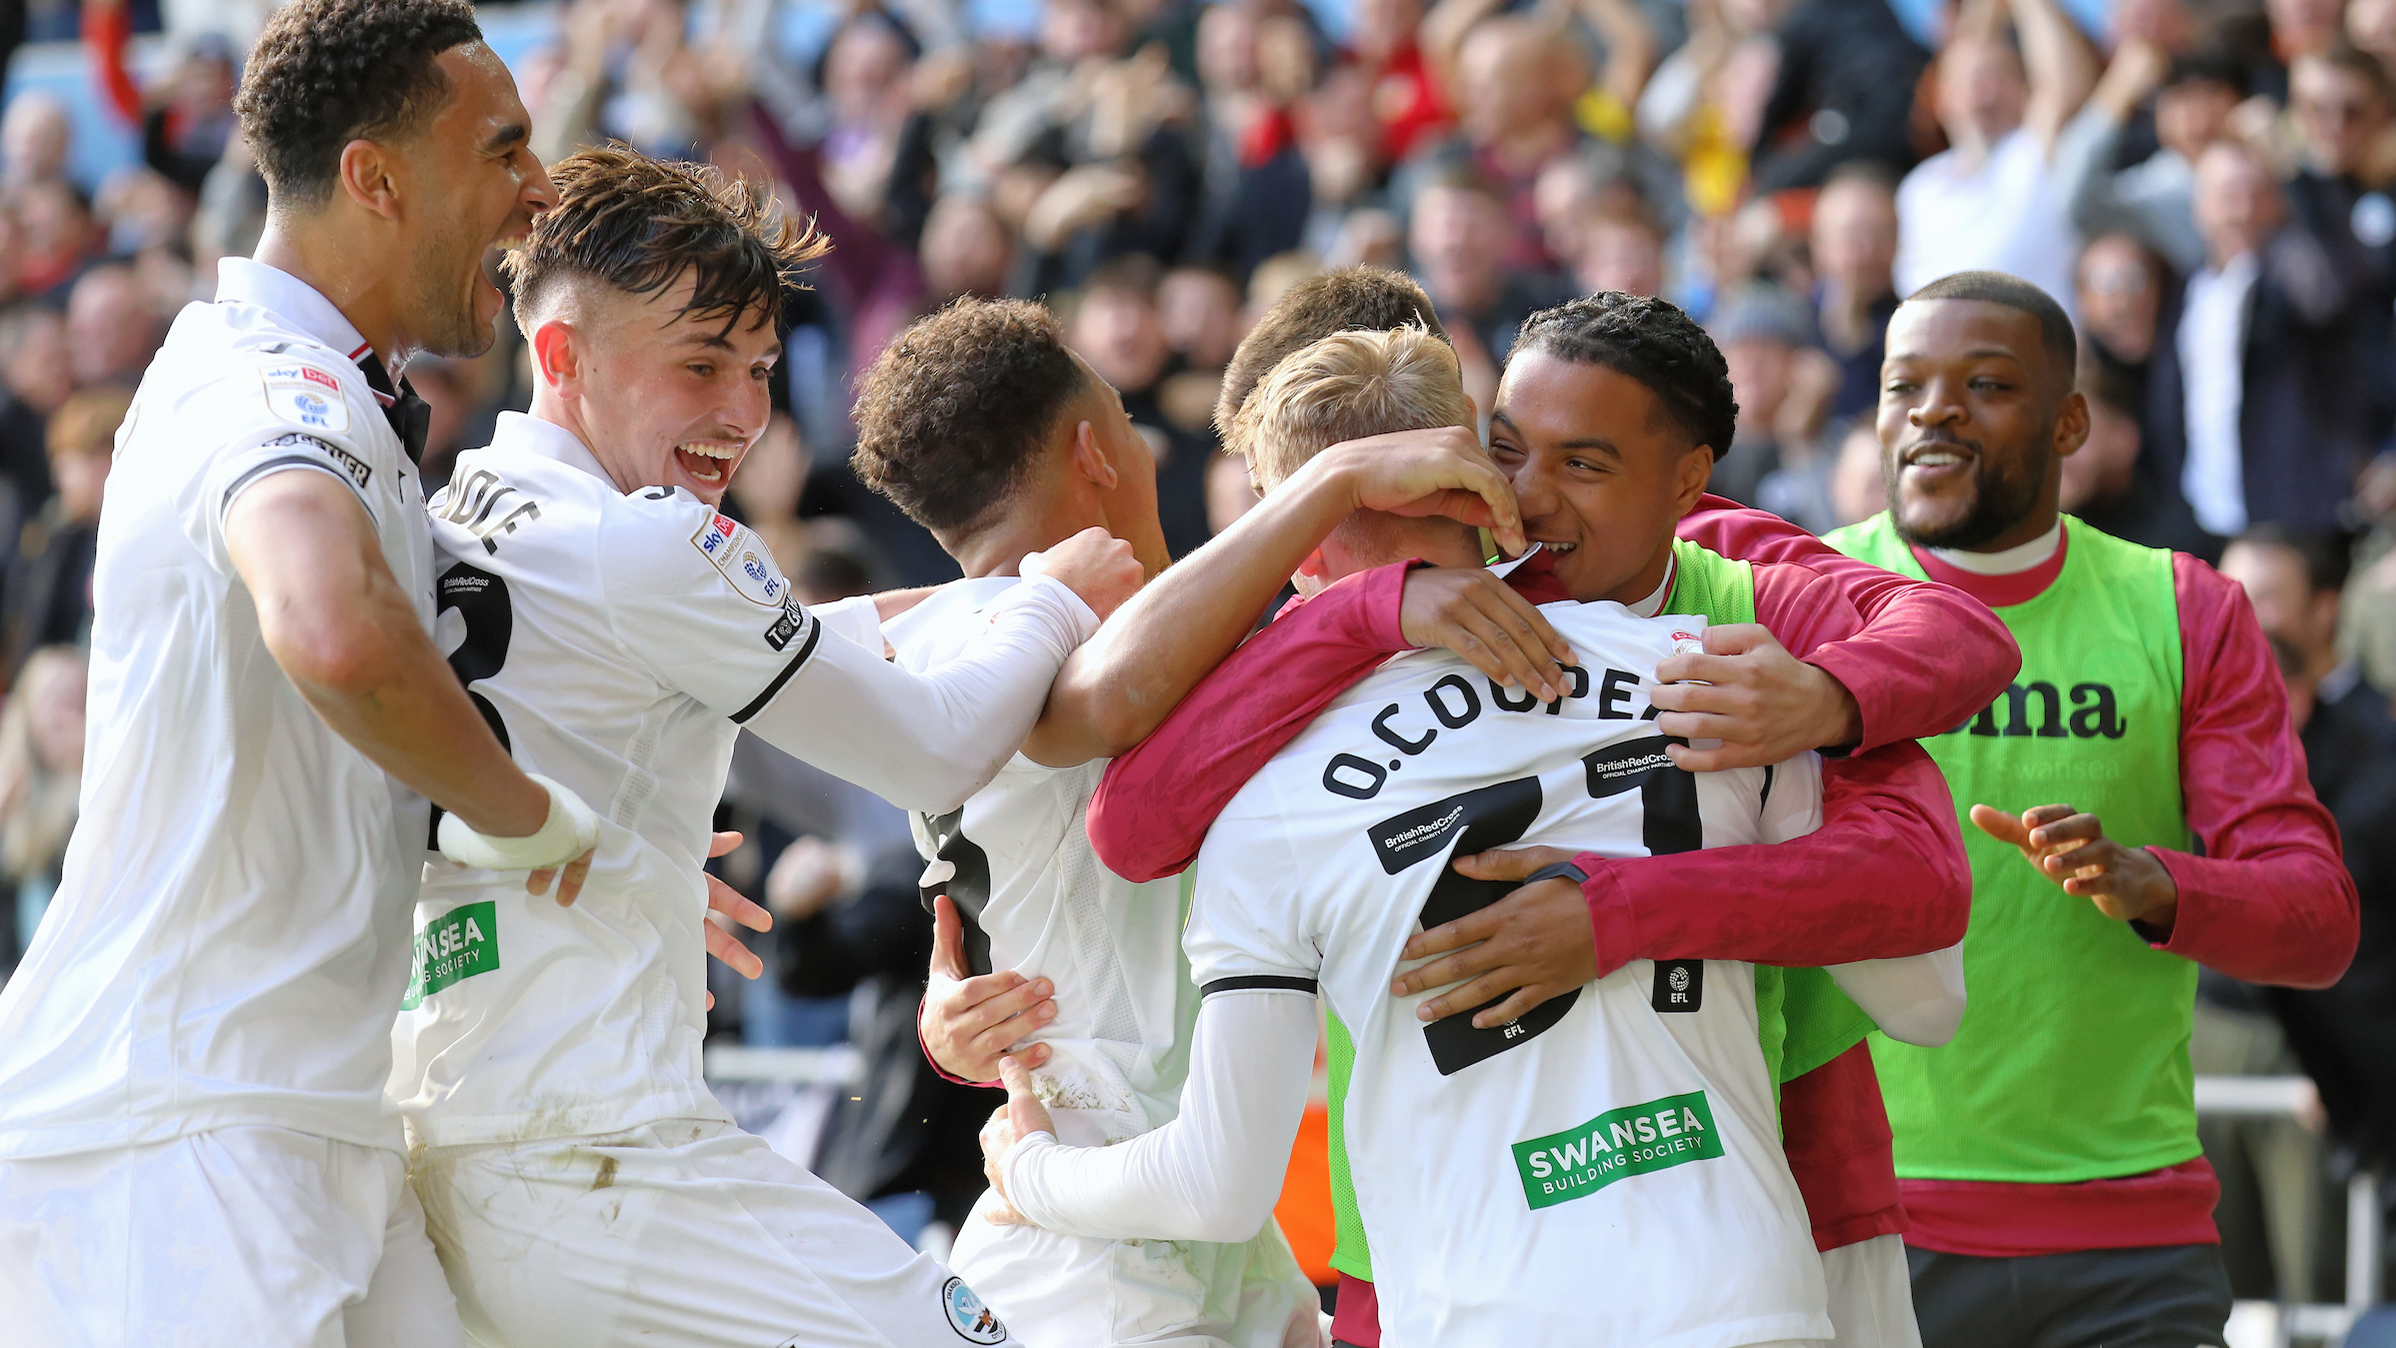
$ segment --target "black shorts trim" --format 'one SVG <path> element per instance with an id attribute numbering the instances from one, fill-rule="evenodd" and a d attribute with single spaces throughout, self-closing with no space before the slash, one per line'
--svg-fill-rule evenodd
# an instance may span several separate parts
<path id="1" fill-rule="evenodd" d="M 765 708 L 808 660 L 817 646 L 823 630 L 820 620 L 815 620 L 812 628 L 797 654 L 751 702 L 729 718 L 734 724 L 744 724 Z"/>
<path id="2" fill-rule="evenodd" d="M 1232 977 L 1211 981 L 1201 987 L 1201 997 L 1223 992 L 1258 989 L 1295 991 L 1313 995 L 1318 991 L 1318 980 L 1288 976 L 1256 975 Z"/>

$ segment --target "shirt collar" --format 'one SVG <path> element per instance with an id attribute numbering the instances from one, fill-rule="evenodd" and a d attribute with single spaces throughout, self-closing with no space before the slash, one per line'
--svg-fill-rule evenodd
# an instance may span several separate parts
<path id="1" fill-rule="evenodd" d="M 332 301 L 310 285 L 284 271 L 250 258 L 230 256 L 220 259 L 216 301 L 224 303 L 248 303 L 263 308 L 306 335 L 346 355 L 354 363 L 361 363 L 371 352 L 370 345 Z"/>
<path id="2" fill-rule="evenodd" d="M 578 437 L 566 428 L 527 414 L 510 411 L 499 413 L 491 446 L 535 454 L 587 473 L 613 485 L 613 479 Z"/>

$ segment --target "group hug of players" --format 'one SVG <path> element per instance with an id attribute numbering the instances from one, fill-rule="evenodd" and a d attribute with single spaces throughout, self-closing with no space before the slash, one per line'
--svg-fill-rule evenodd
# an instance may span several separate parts
<path id="1" fill-rule="evenodd" d="M 458 0 L 295 0 L 252 53 L 240 111 L 275 198 L 267 239 L 179 319 L 126 420 L 100 542 L 85 808 L 59 895 L 0 1010 L 0 1338 L 38 1345 L 1232 1345 L 1886 1345 L 2170 1348 L 2219 1343 L 2228 1311 L 2186 1054 L 2197 964 L 2255 982 L 2327 985 L 2353 954 L 2358 906 L 2244 597 L 2201 562 L 2120 542 L 2057 513 L 2058 463 L 2088 432 L 2068 318 L 2018 278 L 1969 272 L 1911 295 L 1890 323 L 1879 419 L 1889 511 L 1824 540 L 1705 493 L 1738 411 L 1713 342 L 1670 303 L 1603 293 L 1533 315 L 1503 371 L 1485 445 L 1431 303 L 1398 273 L 1338 271 L 1295 287 L 1240 344 L 1216 412 L 1263 500 L 1191 557 L 1166 556 L 1149 445 L 1037 303 L 961 300 L 906 329 L 860 384 L 856 468 L 946 546 L 967 578 L 940 588 L 805 607 L 757 537 L 715 507 L 767 418 L 782 295 L 821 245 L 716 172 L 606 148 L 539 165 L 513 85 Z M 740 729 L 914 810 L 938 945 L 919 1028 L 942 1072 L 1009 1091 L 982 1138 L 992 1183 L 944 1268 L 732 1122 L 701 1078 L 707 954 L 758 967 L 706 912 L 762 927 L 762 913 L 700 872 Z M 386 361 L 486 347 L 501 298 L 478 264 L 500 242 L 538 387 L 425 507 L 415 476 L 424 408 Z M 1326 1031 L 1340 1290 L 1329 1322 L 1271 1218 Z M 1302 597 L 1249 636 L 1285 581 Z"/>

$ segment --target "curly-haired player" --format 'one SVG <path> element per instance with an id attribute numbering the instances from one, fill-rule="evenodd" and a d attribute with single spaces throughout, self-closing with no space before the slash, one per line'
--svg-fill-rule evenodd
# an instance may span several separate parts
<path id="1" fill-rule="evenodd" d="M 126 415 L 95 570 L 86 802 L 58 895 L 0 1007 L 0 1339 L 29 1344 L 446 1345 L 461 1331 L 406 1179 L 402 1128 L 385 1098 L 391 1013 L 407 979 L 406 913 L 423 866 L 428 798 L 451 812 L 452 834 L 498 849 L 529 870 L 568 861 L 588 849 L 590 810 L 513 766 L 431 640 L 433 581 L 419 476 L 426 405 L 393 376 L 416 351 L 472 356 L 488 348 L 501 298 L 479 270 L 486 249 L 519 236 L 551 197 L 514 84 L 462 0 L 297 0 L 272 17 L 249 59 L 237 111 L 268 184 L 268 225 L 254 257 L 222 260 L 213 302 L 183 309 Z"/>
<path id="2" fill-rule="evenodd" d="M 873 600 L 816 611 L 800 606 L 762 541 L 716 509 L 741 458 L 766 427 L 784 289 L 821 246 L 717 171 L 611 148 L 582 151 L 555 166 L 558 201 L 508 263 L 537 378 L 530 414 L 503 416 L 490 446 L 461 454 L 450 486 L 431 503 L 442 620 L 460 639 L 451 663 L 517 761 L 566 783 L 606 812 L 593 880 L 575 906 L 526 899 L 492 871 L 464 867 L 428 876 L 416 908 L 417 963 L 396 1030 L 394 1089 L 419 1149 L 413 1179 L 469 1332 L 517 1348 L 653 1343 L 931 1345 L 1004 1342 L 1007 1332 L 966 1286 L 846 1197 L 735 1127 L 702 1078 L 706 890 L 698 873 L 740 729 L 913 809 L 951 810 L 1000 768 L 1034 722 L 1064 658 L 1140 580 L 1128 547 L 1093 529 L 1056 542 L 946 663 L 917 672 L 885 662 Z"/>

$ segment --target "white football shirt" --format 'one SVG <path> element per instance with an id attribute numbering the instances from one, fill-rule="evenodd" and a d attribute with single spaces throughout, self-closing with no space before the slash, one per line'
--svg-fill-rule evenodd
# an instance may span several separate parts
<path id="1" fill-rule="evenodd" d="M 1477 1031 L 1463 1014 L 1425 1026 L 1388 990 L 1410 936 L 1498 900 L 1516 884 L 1468 881 L 1449 867 L 1454 855 L 1513 845 L 1552 845 L 1625 857 L 1788 839 L 1820 824 L 1820 766 L 1812 754 L 1766 769 L 1688 775 L 1670 765 L 1646 695 L 1657 663 L 1704 627 L 1699 617 L 1636 618 L 1618 604 L 1549 604 L 1542 609 L 1584 661 L 1567 698 L 1550 707 L 1493 684 L 1446 651 L 1402 655 L 1341 696 L 1232 800 L 1201 849 L 1187 947 L 1204 994 L 1262 988 L 1317 989 L 1357 1047 L 1345 1110 L 1347 1157 L 1374 1259 L 1388 1345 L 1554 1343 L 1701 1348 L 1829 1336 L 1820 1263 L 1779 1143 L 1774 1091 L 1760 1043 L 1753 967 L 1742 962 L 1641 960 L 1502 1026 Z"/>
<path id="2" fill-rule="evenodd" d="M 417 906 L 417 960 L 395 1029 L 392 1085 L 416 1139 L 439 1146 L 618 1131 L 663 1118 L 728 1119 L 703 1082 L 705 856 L 737 732 L 743 727 L 798 757 L 913 808 L 951 809 L 990 777 L 1028 731 L 1062 660 L 1097 624 L 1091 611 L 1054 579 L 1024 584 L 982 618 L 978 639 L 930 677 L 897 668 L 798 604 L 760 539 L 685 491 L 654 487 L 624 495 L 571 431 L 525 415 L 503 414 L 492 446 L 461 455 L 449 487 L 431 503 L 439 559 L 437 639 L 518 763 L 576 790 L 605 820 L 589 881 L 571 908 L 524 892 L 523 877 L 440 865 L 428 873 Z"/>
<path id="3" fill-rule="evenodd" d="M 283 470 L 324 472 L 350 486 L 372 519 L 385 563 L 431 623 L 431 561 L 419 479 L 357 363 L 369 348 L 329 300 L 292 276 L 244 258 L 221 261 L 217 301 L 186 306 L 145 375 L 120 433 L 99 535 L 82 817 L 68 850 L 62 884 L 19 971 L 0 995 L 0 1158 L 35 1157 L 146 1143 L 227 1125 L 272 1125 L 364 1146 L 400 1147 L 398 1120 L 384 1099 L 390 1018 L 407 976 L 408 916 L 424 854 L 427 806 L 325 726 L 263 646 L 254 603 L 226 553 L 224 517 L 245 488 Z"/>
<path id="4" fill-rule="evenodd" d="M 1056 1120 L 1059 1139 L 1074 1145 L 1109 1145 L 1138 1135 L 1175 1116 L 1197 998 L 1180 942 L 1183 908 L 1180 876 L 1139 884 L 1111 872 L 1097 857 L 1086 834 L 1086 811 L 1106 767 L 1105 759 L 1057 770 L 1018 754 L 956 812 L 912 815 L 919 852 L 927 859 L 923 891 L 949 894 L 968 923 L 967 954 L 974 973 L 1006 968 L 1053 980 L 1059 1015 L 1039 1033 L 1053 1054 L 1034 1077 Z M 1014 576 L 955 582 L 882 627 L 902 665 L 927 670 L 953 657 L 987 621 L 981 610 L 1022 583 Z"/>

